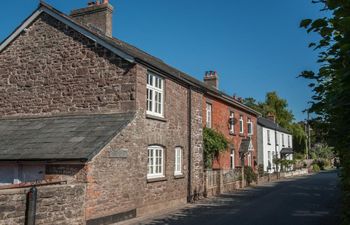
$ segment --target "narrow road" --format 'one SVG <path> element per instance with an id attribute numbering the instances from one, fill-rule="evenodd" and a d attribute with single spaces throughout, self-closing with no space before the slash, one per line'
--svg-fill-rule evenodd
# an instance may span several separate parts
<path id="1" fill-rule="evenodd" d="M 340 192 L 338 182 L 339 182 L 336 171 L 331 171 L 309 176 L 272 183 L 221 196 L 217 198 L 206 200 L 194 206 L 179 210 L 173 213 L 159 217 L 155 219 L 136 223 L 136 224 L 151 225 L 232 225 L 236 224 L 243 225 L 331 225 L 339 225 L 338 221 L 340 202 Z"/>

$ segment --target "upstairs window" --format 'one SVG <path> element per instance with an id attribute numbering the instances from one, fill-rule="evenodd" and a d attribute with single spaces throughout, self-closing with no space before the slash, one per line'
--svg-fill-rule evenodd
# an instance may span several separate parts
<path id="1" fill-rule="evenodd" d="M 147 178 L 150 179 L 155 178 L 164 177 L 164 149 L 160 146 L 149 146 L 148 149 L 148 171 Z"/>
<path id="2" fill-rule="evenodd" d="M 164 108 L 164 104 L 163 100 L 164 96 L 164 81 L 162 78 L 151 73 L 148 73 L 147 78 L 147 114 L 160 117 L 163 117 L 164 113 L 163 114 Z"/>
<path id="3" fill-rule="evenodd" d="M 208 128 L 212 128 L 212 105 L 208 103 L 206 105 L 206 127 Z"/>
<path id="4" fill-rule="evenodd" d="M 174 175 L 182 175 L 182 148 L 178 147 L 176 147 L 175 150 L 175 170 Z"/>
<path id="5" fill-rule="evenodd" d="M 248 135 L 253 135 L 253 124 L 250 118 L 249 117 L 247 124 L 248 131 Z"/>
<path id="6" fill-rule="evenodd" d="M 288 135 L 288 146 L 290 149 L 291 146 L 290 135 Z"/>
<path id="7" fill-rule="evenodd" d="M 282 138 L 282 145 L 284 148 L 285 145 L 284 134 L 283 133 L 281 134 Z"/>
<path id="8" fill-rule="evenodd" d="M 240 121 L 239 119 L 240 129 L 240 133 L 243 134 L 244 132 L 243 118 L 242 114 L 241 116 L 240 114 Z"/>
<path id="9" fill-rule="evenodd" d="M 234 124 L 234 112 L 230 112 L 229 127 L 230 134 L 234 134 L 235 133 Z"/>
<path id="10" fill-rule="evenodd" d="M 267 130 L 267 142 L 270 146 L 271 143 L 270 132 L 270 130 Z"/>

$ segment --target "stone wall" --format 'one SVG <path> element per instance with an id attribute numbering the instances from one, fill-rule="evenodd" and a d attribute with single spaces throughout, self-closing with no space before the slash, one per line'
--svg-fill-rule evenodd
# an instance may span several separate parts
<path id="1" fill-rule="evenodd" d="M 138 110 L 135 119 L 96 156 L 88 165 L 88 178 L 86 210 L 86 217 L 88 221 L 94 221 L 104 217 L 111 218 L 112 215 L 117 215 L 124 212 L 137 211 L 137 216 L 142 215 L 177 205 L 185 204 L 188 196 L 188 163 L 189 159 L 188 112 L 188 100 L 189 90 L 173 80 L 165 79 L 165 115 L 163 119 L 146 116 L 146 81 L 147 69 L 137 65 L 137 106 Z M 191 147 L 192 151 L 192 194 L 203 191 L 203 171 L 202 138 L 202 114 L 201 110 L 202 94 L 194 92 L 192 103 L 193 110 L 192 117 L 193 122 Z M 165 155 L 164 159 L 165 171 L 164 178 L 151 180 L 147 179 L 148 145 L 159 145 L 164 147 Z M 181 147 L 183 151 L 182 164 L 182 176 L 174 176 L 175 158 L 175 147 Z M 111 152 L 119 149 L 127 149 L 128 154 L 127 158 L 111 158 Z"/>
<path id="2" fill-rule="evenodd" d="M 26 32 L 22 32 L 7 48 L 0 53 L 0 117 L 11 116 L 22 116 L 83 113 L 117 112 L 135 111 L 135 83 L 136 79 L 134 65 L 129 63 L 55 19 L 44 13 L 30 26 Z"/>
<path id="3" fill-rule="evenodd" d="M 84 217 L 84 208 L 83 210 L 85 195 L 85 185 L 56 185 L 52 186 L 46 186 L 38 187 L 38 194 L 36 216 L 36 225 L 45 224 L 53 225 L 58 224 L 80 225 L 85 224 Z M 0 225 L 23 225 L 25 220 L 27 194 L 30 188 L 24 188 L 20 189 L 0 190 Z"/>

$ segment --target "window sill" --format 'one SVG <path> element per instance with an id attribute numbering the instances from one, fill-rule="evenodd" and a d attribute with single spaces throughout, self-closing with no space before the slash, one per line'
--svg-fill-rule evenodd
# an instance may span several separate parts
<path id="1" fill-rule="evenodd" d="M 147 178 L 147 183 L 151 183 L 160 182 L 167 181 L 167 178 L 165 177 L 156 177 L 152 178 Z"/>
<path id="2" fill-rule="evenodd" d="M 167 122 L 167 120 L 163 117 L 156 116 L 148 114 L 146 114 L 146 118 L 149 119 L 155 120 L 163 122 Z"/>
<path id="3" fill-rule="evenodd" d="M 236 136 L 236 133 L 233 132 L 229 132 L 229 135 L 234 136 Z"/>
<path id="4" fill-rule="evenodd" d="M 174 177 L 174 179 L 181 179 L 185 178 L 185 175 L 183 174 L 175 174 Z"/>

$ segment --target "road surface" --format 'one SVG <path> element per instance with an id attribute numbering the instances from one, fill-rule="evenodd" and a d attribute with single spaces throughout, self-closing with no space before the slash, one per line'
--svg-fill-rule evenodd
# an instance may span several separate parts
<path id="1" fill-rule="evenodd" d="M 223 195 L 217 198 L 209 199 L 190 207 L 185 208 L 166 215 L 136 223 L 141 225 L 243 225 L 338 225 L 340 201 L 339 181 L 336 171 L 331 171 L 309 176 L 281 181 L 233 193 Z"/>

